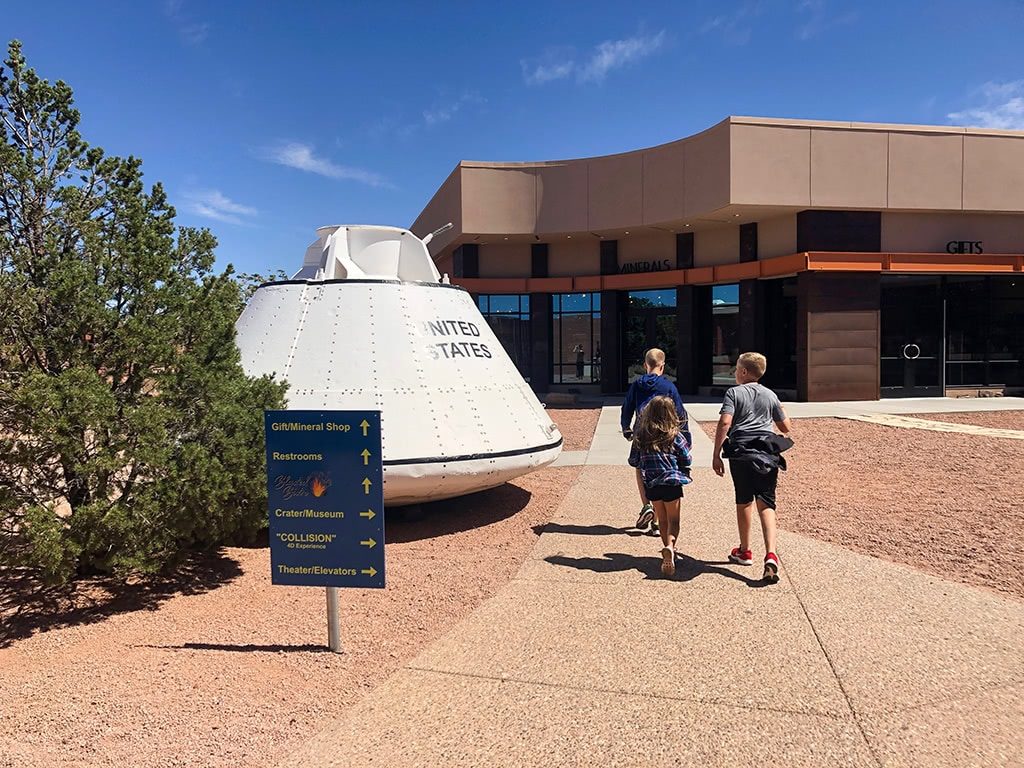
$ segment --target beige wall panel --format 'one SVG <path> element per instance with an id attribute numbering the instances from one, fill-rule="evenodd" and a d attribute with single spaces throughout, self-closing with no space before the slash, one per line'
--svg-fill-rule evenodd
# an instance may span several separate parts
<path id="1" fill-rule="evenodd" d="M 963 134 L 921 134 L 891 132 L 889 139 L 888 207 L 898 209 L 936 209 L 961 210 Z"/>
<path id="2" fill-rule="evenodd" d="M 810 129 L 740 125 L 732 125 L 731 202 L 740 205 L 810 205 Z"/>
<path id="3" fill-rule="evenodd" d="M 949 241 L 981 241 L 985 253 L 1024 253 L 1024 215 L 937 213 L 882 213 L 881 247 L 884 252 L 945 253 Z"/>
<path id="4" fill-rule="evenodd" d="M 969 210 L 1002 211 L 1024 211 L 1024 138 L 972 136 L 967 134 L 964 138 L 964 175 L 963 208 Z"/>
<path id="5" fill-rule="evenodd" d="M 463 232 L 461 168 L 456 168 L 435 194 L 410 229 L 421 238 L 450 222 L 453 224 L 453 228 L 441 234 L 428 245 L 432 255 L 437 255 Z"/>
<path id="6" fill-rule="evenodd" d="M 709 266 L 739 262 L 739 227 L 722 227 L 717 229 L 700 230 L 694 233 L 694 257 L 695 267 Z"/>
<path id="7" fill-rule="evenodd" d="M 678 221 L 684 217 L 684 166 L 685 146 L 682 141 L 643 152 L 643 224 L 654 224 Z"/>
<path id="8" fill-rule="evenodd" d="M 536 199 L 537 207 L 536 220 L 538 233 L 581 232 L 588 230 L 588 207 L 587 162 L 580 161 L 536 168 Z"/>
<path id="9" fill-rule="evenodd" d="M 776 257 L 796 253 L 797 237 L 796 214 L 788 216 L 779 217 L 758 221 L 757 237 L 758 243 L 758 255 L 760 259 Z"/>
<path id="10" fill-rule="evenodd" d="M 589 230 L 593 231 L 641 225 L 643 216 L 643 164 L 642 153 L 638 153 L 594 159 L 589 162 Z"/>
<path id="11" fill-rule="evenodd" d="M 536 180 L 532 169 L 527 170 L 496 168 L 463 168 L 463 200 L 464 232 L 475 234 L 529 234 L 534 232 L 536 217 Z"/>
<path id="12" fill-rule="evenodd" d="M 728 205 L 730 194 L 730 136 L 728 124 L 723 124 L 687 140 L 684 144 L 684 216 L 692 218 Z"/>
<path id="13" fill-rule="evenodd" d="M 589 235 L 580 238 L 562 239 L 557 242 L 550 242 L 548 266 L 549 276 L 554 277 L 600 275 L 600 248 L 598 239 Z"/>
<path id="14" fill-rule="evenodd" d="M 620 268 L 624 264 L 640 261 L 660 261 L 668 260 L 670 268 L 675 269 L 675 234 L 668 232 L 646 233 L 640 234 L 631 234 L 618 239 L 618 263 Z"/>
<path id="15" fill-rule="evenodd" d="M 479 253 L 479 277 L 484 278 L 517 278 L 530 277 L 532 266 L 531 248 L 529 243 L 487 243 L 480 246 Z"/>
<path id="16" fill-rule="evenodd" d="M 812 129 L 811 134 L 811 205 L 818 207 L 868 208 L 884 208 L 887 204 L 888 133 L 883 132 Z"/>

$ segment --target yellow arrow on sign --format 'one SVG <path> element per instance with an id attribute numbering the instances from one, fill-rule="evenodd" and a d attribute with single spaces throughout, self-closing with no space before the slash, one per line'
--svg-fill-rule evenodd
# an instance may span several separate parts
<path id="1" fill-rule="evenodd" d="M 367 450 L 369 449 L 364 449 L 364 450 L 360 455 L 363 457 L 364 461 L 364 465 L 368 465 L 368 460 L 371 455 L 371 453 Z"/>
<path id="2" fill-rule="evenodd" d="M 378 572 L 372 566 L 368 569 L 362 569 L 361 573 L 365 575 L 369 575 L 372 579 Z"/>
<path id="3" fill-rule="evenodd" d="M 359 513 L 359 515 L 368 519 L 372 520 L 377 514 L 371 509 L 364 511 Z"/>
<path id="4" fill-rule="evenodd" d="M 368 478 L 364 478 L 364 481 L 362 481 L 364 488 L 364 494 L 369 495 L 371 482 Z"/>
<path id="5" fill-rule="evenodd" d="M 370 425 L 368 421 L 364 419 L 359 426 L 362 428 L 364 437 L 365 436 L 367 436 L 367 431 Z"/>
<path id="6" fill-rule="evenodd" d="M 371 537 L 366 540 L 360 541 L 360 544 L 366 546 L 371 549 L 376 546 L 377 542 Z"/>

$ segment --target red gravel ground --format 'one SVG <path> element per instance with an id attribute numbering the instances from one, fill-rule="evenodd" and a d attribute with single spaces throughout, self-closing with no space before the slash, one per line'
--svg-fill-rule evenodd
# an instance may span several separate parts
<path id="1" fill-rule="evenodd" d="M 563 450 L 570 451 L 578 451 L 589 450 L 596 428 L 600 414 L 600 408 L 559 408 L 547 407 L 547 413 L 558 426 L 564 438 Z"/>
<path id="2" fill-rule="evenodd" d="M 461 499 L 424 506 L 418 519 L 396 512 L 387 519 L 387 590 L 380 591 L 341 590 L 343 655 L 327 653 L 324 590 L 270 586 L 269 550 L 230 548 L 179 569 L 176 580 L 144 582 L 118 591 L 95 579 L 64 590 L 45 590 L 16 574 L 0 572 L 0 765 L 4 768 L 107 766 L 148 768 L 190 766 L 268 766 L 280 761 L 294 744 L 314 734 L 508 581 L 537 540 L 534 528 L 548 522 L 580 470 L 570 466 L 533 473 L 497 489 Z"/>
<path id="3" fill-rule="evenodd" d="M 918 414 L 914 417 L 923 419 L 946 422 L 975 425 L 979 426 L 1024 431 L 1024 410 L 1011 410 L 1009 411 L 973 412 L 965 413 Z"/>
<path id="4" fill-rule="evenodd" d="M 1024 598 L 1024 570 L 1020 566 L 1020 538 L 1024 523 L 1024 492 L 1020 483 L 1024 473 L 1024 453 L 1018 440 L 882 426 L 841 419 L 799 419 L 794 422 L 795 447 L 787 454 L 789 471 L 781 475 L 779 489 L 779 527 L 848 547 L 862 553 L 911 565 L 941 576 Z M 701 424 L 713 436 L 714 424 Z"/>

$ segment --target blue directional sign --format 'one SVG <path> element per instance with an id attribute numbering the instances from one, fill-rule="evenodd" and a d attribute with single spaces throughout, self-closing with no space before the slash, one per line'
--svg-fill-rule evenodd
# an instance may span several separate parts
<path id="1" fill-rule="evenodd" d="M 385 587 L 384 529 L 380 413 L 368 411 L 267 411 L 265 415 L 272 584 L 367 588 Z"/>

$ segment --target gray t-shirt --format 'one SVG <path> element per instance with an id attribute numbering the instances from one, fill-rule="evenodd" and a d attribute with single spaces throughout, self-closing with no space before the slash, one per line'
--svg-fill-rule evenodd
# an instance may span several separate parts
<path id="1" fill-rule="evenodd" d="M 779 399 L 773 391 L 756 382 L 733 386 L 726 392 L 720 414 L 733 414 L 733 420 L 728 433 L 730 437 L 739 434 L 773 432 L 773 422 L 781 422 L 785 419 Z"/>

